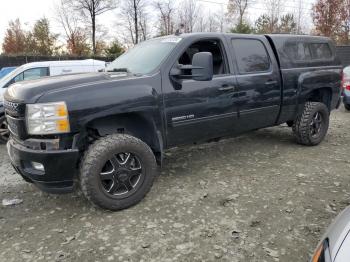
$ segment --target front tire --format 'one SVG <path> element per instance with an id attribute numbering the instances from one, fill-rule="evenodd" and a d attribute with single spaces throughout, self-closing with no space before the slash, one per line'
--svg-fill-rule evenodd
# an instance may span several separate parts
<path id="1" fill-rule="evenodd" d="M 8 141 L 10 133 L 8 129 L 8 125 L 7 124 L 5 115 L 1 115 L 3 116 L 0 116 L 0 143 L 6 143 Z"/>
<path id="2" fill-rule="evenodd" d="M 83 193 L 87 199 L 97 206 L 114 211 L 124 209 L 134 205 L 141 201 L 149 191 L 153 184 L 156 174 L 157 166 L 155 157 L 150 147 L 140 140 L 132 136 L 123 134 L 115 134 L 99 139 L 90 146 L 82 160 L 80 171 L 80 182 Z"/>
<path id="3" fill-rule="evenodd" d="M 293 129 L 297 142 L 301 144 L 311 146 L 318 145 L 324 138 L 328 130 L 329 124 L 329 111 L 326 105 L 322 103 L 318 102 L 305 102 L 304 109 L 301 115 L 297 117 L 296 121 L 294 122 Z"/>

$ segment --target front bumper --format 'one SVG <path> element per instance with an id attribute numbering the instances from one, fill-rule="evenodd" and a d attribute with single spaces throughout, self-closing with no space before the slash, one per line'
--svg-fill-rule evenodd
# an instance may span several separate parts
<path id="1" fill-rule="evenodd" d="M 78 171 L 79 152 L 77 149 L 59 150 L 37 150 L 31 149 L 19 143 L 12 139 L 10 139 L 7 144 L 8 152 L 12 164 L 17 172 L 28 182 L 32 182 L 42 190 L 49 193 L 67 193 L 73 191 L 74 178 L 77 177 Z M 44 171 L 38 170 L 33 167 L 32 162 L 41 163 L 44 167 Z"/>

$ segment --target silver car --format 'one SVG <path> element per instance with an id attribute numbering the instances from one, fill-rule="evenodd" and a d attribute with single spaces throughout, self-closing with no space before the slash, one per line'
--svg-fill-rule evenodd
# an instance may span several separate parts
<path id="1" fill-rule="evenodd" d="M 350 206 L 349 206 L 339 214 L 329 227 L 324 235 L 315 252 L 310 262 L 350 262 Z"/>

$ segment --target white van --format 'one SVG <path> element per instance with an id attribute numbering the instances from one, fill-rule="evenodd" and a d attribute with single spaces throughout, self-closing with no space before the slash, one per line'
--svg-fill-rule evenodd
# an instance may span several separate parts
<path id="1" fill-rule="evenodd" d="M 19 67 L 1 79 L 0 80 L 0 98 L 7 87 L 12 84 L 18 82 L 26 80 L 32 80 L 48 76 L 54 76 L 68 74 L 82 73 L 93 72 L 97 72 L 105 69 L 106 63 L 102 61 L 90 59 L 85 60 L 75 60 L 57 61 L 35 62 L 25 64 Z"/>

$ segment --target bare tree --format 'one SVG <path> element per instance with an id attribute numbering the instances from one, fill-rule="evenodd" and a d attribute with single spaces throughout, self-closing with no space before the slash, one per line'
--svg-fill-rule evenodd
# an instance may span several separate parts
<path id="1" fill-rule="evenodd" d="M 269 31 L 272 32 L 276 32 L 277 28 L 277 23 L 279 20 L 284 8 L 283 0 L 265 0 L 265 6 L 267 10 L 267 15 L 269 19 L 270 22 L 269 27 Z"/>
<path id="2" fill-rule="evenodd" d="M 181 3 L 181 8 L 179 8 L 179 16 L 180 24 L 184 25 L 184 30 L 186 33 L 190 33 L 194 31 L 195 26 L 198 21 L 200 9 L 201 8 L 197 5 L 197 1 L 193 0 L 183 0 Z"/>
<path id="3" fill-rule="evenodd" d="M 301 34 L 302 32 L 302 18 L 304 14 L 303 9 L 304 9 L 303 2 L 302 0 L 298 0 L 298 5 L 296 10 L 297 26 L 297 34 Z"/>
<path id="4" fill-rule="evenodd" d="M 159 17 L 160 25 L 159 27 L 160 35 L 169 35 L 174 33 L 175 29 L 175 8 L 173 4 L 174 1 L 170 0 L 166 0 L 162 1 L 158 0 L 155 4 L 156 9 L 159 13 Z"/>
<path id="5" fill-rule="evenodd" d="M 213 32 L 217 31 L 217 21 L 215 17 L 209 12 L 208 19 L 208 28 L 209 32 Z"/>
<path id="6" fill-rule="evenodd" d="M 150 34 L 149 29 L 149 23 L 148 16 L 147 12 L 146 12 L 142 9 L 141 8 L 139 15 L 139 22 L 140 34 L 140 38 L 143 42 L 144 41 L 148 39 Z"/>
<path id="7" fill-rule="evenodd" d="M 219 31 L 223 33 L 225 30 L 225 14 L 224 7 L 225 6 L 221 5 L 220 11 L 216 13 L 216 16 L 220 17 L 219 18 L 218 20 L 219 24 Z"/>
<path id="8" fill-rule="evenodd" d="M 140 42 L 140 40 L 145 40 L 148 35 L 148 16 L 146 12 L 146 2 L 143 0 L 123 0 L 121 10 L 121 16 L 123 20 L 123 24 L 127 31 L 132 44 L 134 45 Z"/>
<path id="9" fill-rule="evenodd" d="M 207 31 L 207 22 L 208 22 L 206 18 L 203 17 L 205 16 L 201 16 L 198 18 L 197 29 L 196 31 L 203 32 Z"/>
<path id="10" fill-rule="evenodd" d="M 95 56 L 96 52 L 96 22 L 97 16 L 98 16 L 108 11 L 112 10 L 116 8 L 116 1 L 114 0 L 64 0 L 67 1 L 74 9 L 74 10 L 78 12 L 87 20 L 91 27 L 92 41 L 93 53 Z"/>
<path id="11" fill-rule="evenodd" d="M 216 12 L 214 13 L 209 10 L 207 14 L 208 15 L 200 15 L 199 19 L 198 20 L 198 25 L 199 27 L 203 26 L 201 24 L 203 23 L 204 30 L 201 31 L 216 32 L 222 32 L 222 17 Z"/>
<path id="12" fill-rule="evenodd" d="M 86 55 L 90 52 L 90 48 L 87 42 L 88 38 L 83 28 L 80 26 L 78 17 L 73 13 L 72 14 L 70 6 L 65 0 L 61 0 L 60 3 L 55 6 L 56 14 L 57 19 L 56 19 L 63 29 L 64 32 L 68 50 L 71 55 L 75 55 L 80 56 Z"/>
<path id="13" fill-rule="evenodd" d="M 228 1 L 227 10 L 227 16 L 232 19 L 233 17 L 238 15 L 238 24 L 240 24 L 240 25 L 244 23 L 244 17 L 250 4 L 251 4 L 251 0 L 230 0 Z"/>

